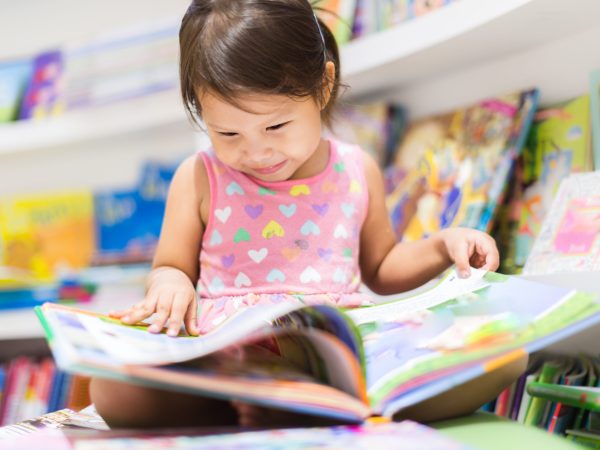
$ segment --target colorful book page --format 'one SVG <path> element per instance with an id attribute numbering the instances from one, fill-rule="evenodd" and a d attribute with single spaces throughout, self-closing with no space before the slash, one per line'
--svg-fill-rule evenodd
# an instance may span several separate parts
<path id="1" fill-rule="evenodd" d="M 522 272 L 528 275 L 578 271 L 595 271 L 600 269 L 600 172 L 591 172 L 571 175 L 563 181 L 542 226 L 539 234 Z"/>

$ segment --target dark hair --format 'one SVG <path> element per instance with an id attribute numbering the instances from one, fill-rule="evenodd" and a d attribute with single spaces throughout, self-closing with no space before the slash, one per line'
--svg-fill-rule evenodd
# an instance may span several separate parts
<path id="1" fill-rule="evenodd" d="M 240 94 L 251 93 L 279 94 L 297 98 L 311 96 L 320 104 L 324 104 L 323 84 L 326 80 L 325 63 L 331 60 L 335 65 L 335 78 L 329 101 L 323 110 L 322 117 L 325 123 L 329 123 L 339 88 L 340 65 L 338 48 L 334 36 L 325 24 L 319 20 L 318 24 L 311 6 L 307 0 L 193 0 L 183 18 L 179 34 L 180 46 L 180 79 L 182 96 L 187 112 L 195 122 L 201 115 L 201 107 L 196 94 L 197 89 L 209 90 L 234 105 Z"/>

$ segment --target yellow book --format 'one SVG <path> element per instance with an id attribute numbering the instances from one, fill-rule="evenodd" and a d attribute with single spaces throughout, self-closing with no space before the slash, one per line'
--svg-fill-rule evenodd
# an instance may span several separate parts
<path id="1" fill-rule="evenodd" d="M 50 279 L 59 267 L 76 269 L 88 266 L 95 244 L 93 213 L 93 194 L 88 191 L 74 191 L 63 193 L 38 195 L 16 196 L 0 199 L 0 265 L 31 271 L 39 279 Z"/>

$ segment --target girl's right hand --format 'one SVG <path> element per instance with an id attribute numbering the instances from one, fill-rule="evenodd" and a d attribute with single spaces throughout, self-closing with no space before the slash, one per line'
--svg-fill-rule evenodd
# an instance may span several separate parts
<path id="1" fill-rule="evenodd" d="M 147 292 L 144 300 L 130 308 L 119 311 L 111 311 L 109 315 L 127 324 L 134 324 L 156 314 L 148 331 L 158 333 L 168 324 L 167 335 L 172 336 L 177 336 L 184 322 L 186 330 L 190 335 L 198 335 L 199 331 L 197 323 L 197 305 L 196 292 L 193 285 L 188 277 L 177 268 L 157 268 L 149 275 Z"/>

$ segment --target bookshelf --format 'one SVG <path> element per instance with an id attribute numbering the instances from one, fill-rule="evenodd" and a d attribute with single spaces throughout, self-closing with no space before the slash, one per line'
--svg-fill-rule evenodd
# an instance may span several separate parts
<path id="1" fill-rule="evenodd" d="M 600 54 L 594 46 L 600 39 L 600 2 L 596 0 L 461 0 L 438 11 L 388 30 L 352 42 L 342 48 L 342 80 L 351 87 L 346 96 L 352 101 L 373 100 L 397 101 L 405 105 L 413 118 L 449 109 L 478 99 L 535 85 L 541 88 L 543 102 L 550 103 L 587 91 L 589 71 L 600 66 Z M 142 161 L 151 157 L 171 157 L 194 151 L 205 142 L 192 128 L 182 108 L 177 90 L 173 89 L 123 102 L 72 112 L 48 121 L 5 124 L 0 126 L 0 176 L 3 194 L 85 186 L 93 189 L 125 185 L 136 176 Z M 0 340 L 35 338 L 43 335 L 33 314 L 26 311 L 0 312 Z M 75 9 L 73 22 L 79 33 L 83 28 L 78 18 L 94 15 L 93 6 Z M 45 43 L 28 42 L 32 50 L 46 47 Z M 2 21 L 17 20 L 21 17 L 8 14 Z M 66 8 L 73 2 L 62 0 L 61 5 Z M 135 18 L 133 1 L 130 20 Z M 101 309 L 109 309 L 104 302 Z"/>
<path id="2" fill-rule="evenodd" d="M 184 124 L 187 118 L 181 104 L 179 92 L 173 89 L 106 105 L 78 110 L 44 120 L 36 121 L 20 121 L 0 126 L 0 157 L 22 152 L 34 152 L 46 149 L 56 149 L 71 145 L 84 146 L 87 142 L 102 139 L 116 139 L 122 136 L 139 133 L 148 134 L 179 123 Z"/>
<path id="3" fill-rule="evenodd" d="M 448 78 L 447 75 L 475 68 L 533 50 L 539 51 L 550 44 L 562 43 L 585 32 L 597 30 L 600 26 L 600 3 L 595 0 L 577 0 L 573 2 L 558 0 L 462 0 L 415 20 L 409 21 L 394 28 L 358 39 L 344 46 L 341 53 L 344 83 L 350 86 L 347 99 L 355 100 L 390 97 L 398 101 L 416 102 L 413 95 L 403 95 L 410 87 L 421 91 L 422 86 Z M 187 121 L 177 89 L 167 91 L 95 108 L 71 112 L 63 116 L 44 121 L 6 124 L 0 126 L 0 156 L 82 143 L 96 139 L 129 134 L 141 134 L 157 128 Z M 553 52 L 556 59 L 568 56 L 578 43 L 566 46 L 562 44 L 560 53 Z M 487 89 L 496 94 L 502 91 L 503 87 L 490 77 L 486 81 Z M 514 88 L 536 84 L 533 79 Z M 591 67 L 596 67 L 600 62 L 591 57 Z M 561 95 L 549 92 L 548 99 Z M 587 83 L 580 86 L 584 91 Z"/>
<path id="4" fill-rule="evenodd" d="M 32 342 L 37 339 L 45 347 L 44 333 L 42 327 L 33 310 L 34 309 L 17 309 L 13 310 L 5 311 L 0 312 L 0 342 L 11 341 L 18 341 L 22 340 Z M 111 310 L 119 310 L 136 303 L 139 299 L 143 297 L 144 288 L 143 283 L 131 283 L 127 284 L 111 284 L 103 285 L 95 296 L 93 301 L 86 303 L 79 303 L 74 306 L 80 309 L 98 312 L 106 313 Z M 0 357 L 4 357 L 4 344 L 0 344 Z"/>
<path id="5" fill-rule="evenodd" d="M 359 97 L 371 95 L 375 91 L 393 90 L 418 83 L 425 78 L 434 78 L 488 61 L 498 60 L 508 55 L 562 39 L 575 33 L 598 25 L 597 17 L 600 12 L 600 4 L 594 0 L 578 0 L 571 2 L 556 0 L 460 0 L 432 13 L 385 31 L 352 42 L 343 49 L 343 65 L 345 80 L 352 88 L 352 95 Z"/>

